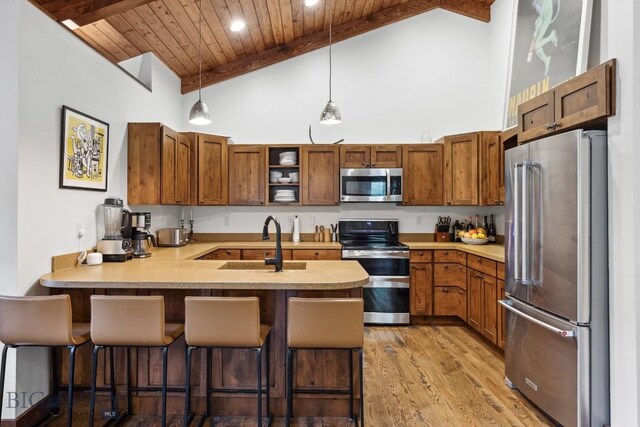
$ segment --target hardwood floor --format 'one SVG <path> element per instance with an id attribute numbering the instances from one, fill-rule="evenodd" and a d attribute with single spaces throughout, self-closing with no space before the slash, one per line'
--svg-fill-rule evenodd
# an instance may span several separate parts
<path id="1" fill-rule="evenodd" d="M 365 333 L 365 425 L 375 427 L 450 426 L 551 426 L 552 424 L 521 396 L 504 385 L 504 365 L 502 355 L 468 328 L 463 326 L 412 326 L 408 327 L 367 327 Z M 297 418 L 292 425 L 303 427 L 340 427 L 353 425 L 348 419 Z M 255 426 L 255 418 L 221 418 L 215 425 L 228 427 Z M 160 425 L 159 417 L 133 416 L 124 425 L 128 427 Z M 83 426 L 87 425 L 86 405 L 79 401 L 73 425 Z M 65 426 L 65 417 L 56 417 L 45 425 L 52 426 Z M 170 426 L 182 426 L 180 416 L 169 416 Z M 277 417 L 271 426 L 284 426 L 284 420 Z"/>

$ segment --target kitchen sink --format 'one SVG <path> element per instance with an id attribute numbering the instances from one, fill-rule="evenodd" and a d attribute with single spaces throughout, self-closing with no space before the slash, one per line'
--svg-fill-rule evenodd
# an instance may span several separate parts
<path id="1" fill-rule="evenodd" d="M 262 270 L 273 271 L 275 266 L 271 265 L 265 265 L 263 261 L 230 261 L 222 265 L 219 269 L 222 270 Z M 286 260 L 283 264 L 283 270 L 306 270 L 307 262 L 287 262 Z"/>

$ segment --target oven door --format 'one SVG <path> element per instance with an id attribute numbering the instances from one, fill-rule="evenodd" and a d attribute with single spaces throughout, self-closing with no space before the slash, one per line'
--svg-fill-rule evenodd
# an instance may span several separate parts
<path id="1" fill-rule="evenodd" d="M 402 202 L 402 169 L 398 168 L 380 168 L 346 169 L 342 168 L 340 174 L 341 202 Z"/>
<path id="2" fill-rule="evenodd" d="M 364 322 L 367 324 L 409 324 L 410 318 L 409 303 L 410 305 L 409 286 L 409 277 L 405 276 L 370 276 L 370 280 L 368 284 L 363 287 L 364 311 Z"/>

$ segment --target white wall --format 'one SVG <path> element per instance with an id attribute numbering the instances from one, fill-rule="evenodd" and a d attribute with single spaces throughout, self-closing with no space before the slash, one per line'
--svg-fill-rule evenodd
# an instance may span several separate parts
<path id="1" fill-rule="evenodd" d="M 637 136 L 640 131 L 640 85 L 636 80 L 640 73 L 640 30 L 637 24 L 640 20 L 640 6 L 637 2 L 627 1 L 601 0 L 602 30 L 600 53 L 603 60 L 613 57 L 618 59 L 618 77 L 617 115 L 609 121 L 609 252 L 610 290 L 610 337 L 612 426 L 640 426 L 640 378 L 640 293 L 637 288 L 640 283 L 640 246 L 635 238 L 628 238 L 628 221 L 636 221 L 640 216 L 640 171 L 638 167 L 640 160 L 640 148 L 637 142 Z"/>
<path id="2" fill-rule="evenodd" d="M 0 234 L 4 243 L 0 246 L 0 295 L 13 294 L 17 278 L 17 248 L 18 225 L 16 207 L 18 203 L 18 166 L 17 162 L 19 145 L 18 136 L 19 132 L 18 123 L 19 91 L 19 71 L 16 65 L 19 59 L 19 31 L 18 18 L 19 10 L 18 3 L 7 1 L 0 1 L 0 34 L 2 35 L 0 45 L 0 92 L 3 98 L 0 104 L 0 133 L 3 137 L 0 144 L 3 154 L 0 158 L 0 221 Z M 15 363 L 14 352 L 10 350 L 9 355 L 6 383 L 6 389 L 15 390 Z M 15 409 L 3 411 L 0 407 L 0 415 L 4 414 L 4 418 L 13 418 L 15 414 Z"/>
<path id="3" fill-rule="evenodd" d="M 0 2 L 0 53 L 3 59 L 0 65 L 3 99 L 0 108 L 3 139 L 3 155 L 0 159 L 0 174 L 3 184 L 0 190 L 2 219 L 0 223 L 3 239 L 0 261 L 0 293 L 17 295 L 43 291 L 35 286 L 40 276 L 50 270 L 51 256 L 89 248 L 96 244 L 95 208 L 108 194 L 126 199 L 126 124 L 130 121 L 160 121 L 178 129 L 181 124 L 180 80 L 155 59 L 153 92 L 149 91 L 122 70 L 114 66 L 25 0 Z M 58 189 L 61 123 L 61 108 L 64 104 L 110 123 L 108 193 L 63 189 Z M 19 349 L 16 369 L 9 368 L 8 390 L 21 392 L 48 391 L 46 352 L 41 350 Z M 158 223 L 174 225 L 175 209 L 158 207 L 153 210 Z M 85 238 L 76 239 L 76 226 L 80 222 L 86 231 Z M 25 408 L 4 411 L 4 417 L 18 416 Z M 15 370 L 17 381 L 12 378 Z"/>
<path id="4" fill-rule="evenodd" d="M 486 53 L 491 33 L 490 25 L 442 10 L 435 10 L 336 44 L 333 48 L 333 99 L 341 109 L 344 123 L 336 126 L 322 126 L 318 124 L 320 112 L 328 99 L 328 49 L 324 48 L 203 89 L 202 98 L 211 110 L 213 122 L 210 126 L 195 127 L 186 123 L 193 130 L 230 135 L 235 143 L 308 143 L 308 127 L 311 123 L 315 142 L 332 142 L 342 138 L 348 143 L 419 142 L 424 131 L 430 132 L 434 140 L 444 135 L 486 129 L 500 129 L 504 85 L 497 100 L 490 91 L 495 81 L 491 55 Z M 502 208 L 414 208 L 383 204 L 344 204 L 339 207 L 316 208 L 312 207 L 286 208 L 196 207 L 194 211 L 197 232 L 259 232 L 263 220 L 270 213 L 277 213 L 284 225 L 288 216 L 298 213 L 302 218 L 303 233 L 314 231 L 308 217 L 315 217 L 315 223 L 327 225 L 342 217 L 383 217 L 400 218 L 401 232 L 432 232 L 438 215 L 447 215 L 461 219 L 470 214 L 498 214 L 498 232 L 503 233 Z M 183 115 L 185 119 L 197 96 L 197 91 L 183 97 Z M 225 225 L 224 217 L 229 215 L 229 224 Z"/>

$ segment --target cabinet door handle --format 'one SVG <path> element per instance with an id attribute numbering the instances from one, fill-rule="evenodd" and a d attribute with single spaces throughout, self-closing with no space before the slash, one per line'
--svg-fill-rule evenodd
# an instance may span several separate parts
<path id="1" fill-rule="evenodd" d="M 267 250 L 265 250 L 264 253 L 265 256 L 268 256 L 269 255 L 269 251 Z"/>
<path id="2" fill-rule="evenodd" d="M 558 122 L 553 122 L 548 125 L 547 126 L 547 130 L 554 130 L 558 127 L 560 127 L 560 123 Z"/>
<path id="3" fill-rule="evenodd" d="M 482 263 L 482 259 L 481 258 L 477 258 L 477 262 L 480 263 Z"/>
<path id="4" fill-rule="evenodd" d="M 447 255 L 449 254 L 448 251 L 444 251 L 444 254 Z"/>
<path id="5" fill-rule="evenodd" d="M 424 252 L 423 251 L 419 251 L 419 256 L 423 256 L 424 254 Z"/>
<path id="6" fill-rule="evenodd" d="M 319 252 L 316 251 L 315 254 L 315 256 L 319 256 Z"/>
<path id="7" fill-rule="evenodd" d="M 227 255 L 231 255 L 231 251 L 229 250 L 227 250 L 226 253 Z"/>
<path id="8" fill-rule="evenodd" d="M 444 269 L 448 269 L 448 265 L 445 264 L 443 267 Z"/>

